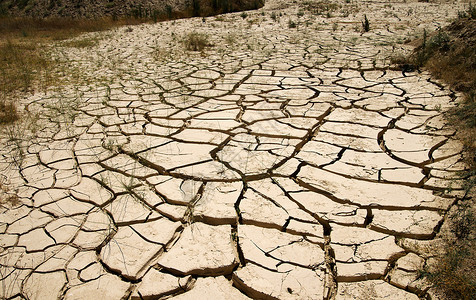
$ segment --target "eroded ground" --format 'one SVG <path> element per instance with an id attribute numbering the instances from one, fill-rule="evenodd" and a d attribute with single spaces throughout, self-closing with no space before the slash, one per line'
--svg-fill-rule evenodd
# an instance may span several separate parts
<path id="1" fill-rule="evenodd" d="M 456 95 L 424 73 L 389 70 L 391 56 L 412 49 L 402 43 L 445 24 L 464 6 L 455 3 L 339 2 L 337 7 L 324 7 L 314 2 L 268 0 L 265 8 L 244 15 L 234 14 L 123 28 L 98 35 L 98 45 L 88 48 L 55 47 L 57 59 L 83 79 L 25 99 L 23 105 L 34 117 L 7 130 L 1 148 L 3 185 L 19 199 L 2 205 L 0 219 L 0 297 L 7 299 L 157 299 L 163 297 L 190 299 L 410 299 L 435 295 L 418 272 L 429 260 L 418 252 L 435 238 L 449 208 L 458 198 L 461 148 L 440 114 L 455 104 Z M 207 34 L 210 45 L 202 53 L 187 51 L 182 41 L 193 31 Z M 370 20 L 370 31 L 362 34 L 364 15 Z"/>

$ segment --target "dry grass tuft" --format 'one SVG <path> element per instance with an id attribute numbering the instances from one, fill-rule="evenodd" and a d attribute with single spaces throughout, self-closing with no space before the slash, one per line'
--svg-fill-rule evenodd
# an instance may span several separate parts
<path id="1" fill-rule="evenodd" d="M 208 40 L 208 36 L 205 34 L 194 32 L 192 32 L 187 35 L 183 41 L 186 49 L 190 51 L 202 51 L 207 47 L 208 47 L 212 46 L 210 42 Z"/>
<path id="2" fill-rule="evenodd" d="M 18 120 L 18 115 L 16 109 L 16 108 L 10 101 L 2 100 L 4 101 L 0 101 L 0 125 L 12 123 Z"/>

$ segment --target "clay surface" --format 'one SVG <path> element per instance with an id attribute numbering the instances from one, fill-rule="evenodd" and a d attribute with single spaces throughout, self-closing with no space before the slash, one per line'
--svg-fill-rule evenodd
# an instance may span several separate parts
<path id="1" fill-rule="evenodd" d="M 448 23 L 463 7 L 461 3 L 385 2 L 336 1 L 337 7 L 327 7 L 319 1 L 268 0 L 263 8 L 256 11 L 133 26 L 84 36 L 99 38 L 97 46 L 74 49 L 60 43 L 52 50 L 59 60 L 78 70 L 78 76 L 84 79 L 26 97 L 19 105 L 35 116 L 33 126 L 17 125 L 17 137 L 2 135 L 0 142 L 0 166 L 2 183 L 18 196 L 18 203 L 0 205 L 0 299 L 208 299 L 414 299 L 425 296 L 430 285 L 418 279 L 418 271 L 426 262 L 407 246 L 414 241 L 433 240 L 448 211 L 460 193 L 461 149 L 441 115 L 455 104 L 458 96 L 426 72 L 403 72 L 392 67 L 389 58 L 412 50 L 405 42 Z M 187 50 L 183 41 L 192 33 L 207 34 L 208 44 L 201 52 Z M 370 32 L 361 30 L 365 14 L 370 21 Z"/>

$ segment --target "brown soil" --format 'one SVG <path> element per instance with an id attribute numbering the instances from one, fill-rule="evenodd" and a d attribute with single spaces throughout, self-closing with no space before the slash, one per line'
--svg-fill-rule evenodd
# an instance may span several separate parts
<path id="1" fill-rule="evenodd" d="M 264 0 L 151 0 L 53 0 L 14 0 L 9 2 L 0 3 L 0 12 L 7 15 L 20 17 L 49 18 L 65 17 L 72 18 L 101 18 L 106 16 L 115 17 L 129 17 L 159 19 L 168 19 L 193 16 L 205 16 L 223 13 L 261 8 L 264 4 Z"/>
<path id="2" fill-rule="evenodd" d="M 436 270 L 429 274 L 430 279 L 439 287 L 446 298 L 451 299 L 476 299 L 476 263 L 474 259 L 476 255 L 476 195 L 475 191 L 476 159 L 476 25 L 476 19 L 459 18 L 450 25 L 431 35 L 427 40 L 426 47 L 422 45 L 415 52 L 412 59 L 423 58 L 422 64 L 435 75 L 447 83 L 455 90 L 463 93 L 464 97 L 460 105 L 448 114 L 450 122 L 458 129 L 458 135 L 465 145 L 465 158 L 469 169 L 464 175 L 467 179 L 467 195 L 452 210 L 448 216 L 447 222 L 443 228 L 442 233 L 447 243 L 447 247 L 445 255 L 439 259 Z"/>

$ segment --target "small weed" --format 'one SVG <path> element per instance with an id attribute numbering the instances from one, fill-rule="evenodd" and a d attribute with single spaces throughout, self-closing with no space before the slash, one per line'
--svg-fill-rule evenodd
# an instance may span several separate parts
<path id="1" fill-rule="evenodd" d="M 276 21 L 277 20 L 277 16 L 275 12 L 274 11 L 270 14 L 272 15 L 270 16 L 273 21 Z"/>
<path id="2" fill-rule="evenodd" d="M 369 32 L 370 30 L 370 23 L 366 15 L 364 15 L 364 21 L 362 21 L 362 27 L 364 32 Z"/>
<path id="3" fill-rule="evenodd" d="M 294 21 L 290 20 L 288 22 L 288 28 L 296 28 L 297 26 L 297 25 Z"/>
<path id="4" fill-rule="evenodd" d="M 465 100 L 463 101 L 455 111 L 453 111 L 453 115 L 456 119 L 460 121 L 464 127 L 473 129 L 476 128 L 476 91 L 470 91 L 466 96 Z"/>
<path id="5" fill-rule="evenodd" d="M 229 44 L 227 45 L 231 46 L 236 43 L 236 36 L 233 34 L 231 33 L 225 36 L 225 40 L 226 44 Z"/>
<path id="6" fill-rule="evenodd" d="M 26 149 L 28 145 L 32 143 L 32 141 L 36 135 L 39 126 L 38 125 L 39 115 L 27 114 L 21 117 L 23 118 L 16 122 L 9 124 L 5 125 L 2 132 L 6 138 L 6 144 L 10 150 L 8 154 L 8 160 L 11 165 L 17 168 L 21 168 L 24 162 L 26 155 Z"/>
<path id="7" fill-rule="evenodd" d="M 240 15 L 240 16 L 242 19 L 246 19 L 248 16 L 249 15 L 245 12 L 242 12 Z"/>
<path id="8" fill-rule="evenodd" d="M 80 97 L 79 95 L 72 98 L 69 98 L 64 95 L 59 95 L 59 99 L 55 101 L 51 101 L 48 105 L 44 106 L 48 109 L 50 116 L 51 120 L 58 122 L 67 126 L 72 124 L 76 118 L 79 113 Z"/>
<path id="9" fill-rule="evenodd" d="M 184 43 L 187 50 L 192 51 L 202 51 L 207 47 L 208 47 L 212 46 L 208 40 L 208 36 L 205 34 L 195 32 L 191 32 L 193 33 L 188 34 L 184 40 Z"/>

